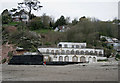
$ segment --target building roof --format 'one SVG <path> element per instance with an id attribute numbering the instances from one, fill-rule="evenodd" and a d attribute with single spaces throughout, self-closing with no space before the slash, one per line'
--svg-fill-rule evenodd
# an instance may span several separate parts
<path id="1" fill-rule="evenodd" d="M 24 14 L 28 14 L 28 12 L 24 10 L 20 10 L 20 11 L 15 13 L 15 14 L 12 15 L 15 16 L 19 16 L 23 14 L 24 12 Z"/>
<path id="2" fill-rule="evenodd" d="M 60 42 L 57 44 L 87 44 L 85 43 L 81 43 L 69 42 Z"/>
<path id="3" fill-rule="evenodd" d="M 20 48 L 22 47 L 18 47 L 17 46 L 16 51 L 30 51 L 28 49 Z"/>

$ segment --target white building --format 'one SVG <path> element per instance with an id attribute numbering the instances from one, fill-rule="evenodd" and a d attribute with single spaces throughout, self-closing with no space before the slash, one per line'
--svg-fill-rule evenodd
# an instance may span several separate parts
<path id="1" fill-rule="evenodd" d="M 85 48 L 86 47 L 86 43 L 74 43 L 64 42 L 60 42 L 57 46 L 60 48 L 38 48 L 39 52 L 43 54 L 44 56 L 44 60 L 47 61 L 52 61 L 59 62 L 57 61 L 64 62 L 97 62 L 97 56 L 102 57 L 104 56 L 104 50 L 100 49 L 97 49 Z M 84 48 L 83 48 L 80 46 L 84 45 Z M 74 46 L 74 47 L 71 46 L 75 45 Z"/>
<path id="2" fill-rule="evenodd" d="M 65 42 L 61 42 L 59 43 L 58 43 L 57 47 L 68 48 L 85 48 L 86 47 L 86 43 L 77 43 Z"/>
<path id="3" fill-rule="evenodd" d="M 23 55 L 38 55 L 38 53 L 36 52 L 27 52 L 23 53 Z"/>
<path id="4" fill-rule="evenodd" d="M 28 12 L 24 10 L 19 10 L 21 11 L 17 12 L 14 14 L 12 16 L 13 21 L 20 22 L 20 21 L 24 22 L 28 22 L 29 18 Z"/>

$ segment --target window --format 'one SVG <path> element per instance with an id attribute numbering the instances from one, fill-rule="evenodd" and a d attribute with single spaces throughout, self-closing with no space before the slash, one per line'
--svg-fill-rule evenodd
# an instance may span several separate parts
<path id="1" fill-rule="evenodd" d="M 56 50 L 56 54 L 59 54 L 59 52 L 60 51 Z"/>
<path id="2" fill-rule="evenodd" d="M 85 51 L 85 55 L 89 55 L 89 52 L 87 51 Z"/>
<path id="3" fill-rule="evenodd" d="M 57 55 L 54 55 L 54 58 L 57 58 Z"/>
<path id="4" fill-rule="evenodd" d="M 61 55 L 59 58 L 59 61 L 63 61 L 63 57 Z"/>
<path id="5" fill-rule="evenodd" d="M 51 50 L 51 54 L 54 54 L 54 50 Z"/>
<path id="6" fill-rule="evenodd" d="M 84 51 L 79 52 L 83 55 L 84 55 Z"/>
<path id="7" fill-rule="evenodd" d="M 92 62 L 92 57 L 90 57 L 88 58 L 89 62 Z"/>
<path id="8" fill-rule="evenodd" d="M 70 52 L 68 49 L 66 52 L 67 55 L 71 53 Z"/>
<path id="9" fill-rule="evenodd" d="M 102 56 L 102 51 L 101 52 L 100 50 L 99 55 Z"/>
<path id="10" fill-rule="evenodd" d="M 67 56 L 65 56 L 64 60 L 65 62 L 69 62 L 69 57 Z"/>
<path id="11" fill-rule="evenodd" d="M 93 51 L 90 51 L 90 55 L 93 55 Z"/>
<path id="12" fill-rule="evenodd" d="M 49 49 L 48 50 L 47 48 L 46 53 L 49 54 Z"/>
<path id="13" fill-rule="evenodd" d="M 79 55 L 79 50 L 77 50 L 76 53 L 76 55 Z"/>
<path id="14" fill-rule="evenodd" d="M 59 44 L 58 47 L 61 48 L 62 46 L 62 44 Z"/>
<path id="15" fill-rule="evenodd" d="M 76 48 L 79 48 L 79 45 L 76 45 Z"/>
<path id="16" fill-rule="evenodd" d="M 99 52 L 95 51 L 95 55 L 99 54 L 97 53 Z"/>
<path id="17" fill-rule="evenodd" d="M 81 45 L 81 48 L 85 48 L 85 45 Z"/>
<path id="18" fill-rule="evenodd" d="M 78 57 L 77 56 L 73 56 L 72 61 L 74 62 L 78 62 Z"/>
<path id="19" fill-rule="evenodd" d="M 96 59 L 97 58 L 93 57 L 93 62 L 96 62 Z"/>
<path id="20" fill-rule="evenodd" d="M 74 50 L 73 51 L 72 49 L 71 54 L 74 54 Z"/>
<path id="21" fill-rule="evenodd" d="M 62 49 L 61 54 L 63 54 L 64 56 L 65 52 L 64 49 L 63 51 Z"/>
<path id="22" fill-rule="evenodd" d="M 66 43 L 64 46 L 66 49 L 68 47 Z"/>
<path id="23" fill-rule="evenodd" d="M 86 62 L 86 58 L 83 56 L 80 57 L 80 62 Z"/>

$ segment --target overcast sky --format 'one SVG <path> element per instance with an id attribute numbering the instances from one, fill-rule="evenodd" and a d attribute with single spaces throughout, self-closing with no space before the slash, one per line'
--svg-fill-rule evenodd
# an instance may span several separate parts
<path id="1" fill-rule="evenodd" d="M 104 21 L 111 20 L 112 20 L 116 17 L 118 17 L 118 1 L 120 0 L 38 0 L 40 1 L 42 6 L 44 7 L 40 9 L 42 10 L 36 11 L 32 11 L 32 13 L 36 14 L 34 15 L 40 16 L 44 13 L 53 17 L 56 19 L 60 17 L 62 15 L 64 15 L 66 17 L 70 17 L 71 19 L 83 17 L 82 16 L 90 17 L 94 17 Z M 2 0 L 0 4 L 0 13 L 5 9 L 9 9 L 16 8 L 18 2 L 22 2 L 24 0 Z"/>

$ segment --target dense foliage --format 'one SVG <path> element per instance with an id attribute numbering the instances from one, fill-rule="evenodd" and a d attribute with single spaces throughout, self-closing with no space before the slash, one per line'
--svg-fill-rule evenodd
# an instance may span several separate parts
<path id="1" fill-rule="evenodd" d="M 36 30 L 44 28 L 43 24 L 40 19 L 36 18 L 35 18 L 31 20 L 32 21 L 28 23 L 30 24 L 28 25 L 30 30 Z"/>
<path id="2" fill-rule="evenodd" d="M 55 27 L 59 26 L 66 25 L 66 20 L 64 16 L 62 16 L 56 21 L 55 26 Z"/>
<path id="3" fill-rule="evenodd" d="M 85 21 L 81 21 L 83 22 L 79 21 L 76 25 L 72 26 L 70 30 L 66 32 L 67 34 L 67 40 L 70 41 L 82 42 L 86 42 L 92 44 L 94 42 L 95 44 L 95 41 L 99 40 L 101 39 L 99 39 L 101 35 L 112 37 L 116 37 L 117 38 L 118 31 L 117 29 L 117 25 L 113 25 L 112 23 L 108 22 L 103 22 L 101 21 L 95 22 L 87 20 Z"/>
<path id="4" fill-rule="evenodd" d="M 2 12 L 1 17 L 2 15 L 2 24 L 7 24 L 12 21 L 12 19 L 8 10 L 6 9 Z"/>
<path id="5" fill-rule="evenodd" d="M 23 22 L 13 22 L 8 10 L 4 10 L 2 13 L 2 17 L 3 27 L 11 26 L 15 26 L 17 29 L 17 30 L 13 32 L 11 31 L 7 31 L 4 27 L 3 30 L 3 44 L 4 44 L 8 41 L 10 42 L 8 43 L 16 44 L 16 46 L 22 47 L 26 49 L 30 49 L 32 51 L 36 51 L 36 49 L 37 47 L 42 45 L 43 46 L 56 46 L 57 43 L 62 41 L 65 42 L 86 42 L 88 47 L 93 48 L 101 48 L 105 50 L 105 56 L 108 57 L 110 56 L 113 51 L 113 47 L 109 46 L 104 42 L 107 41 L 103 38 L 104 39 L 100 39 L 100 36 L 103 35 L 105 36 L 118 38 L 118 31 L 117 24 L 119 21 L 115 19 L 116 20 L 110 21 L 101 21 L 97 19 L 87 18 L 84 16 L 79 19 L 80 20 L 74 19 L 70 24 L 70 17 L 66 17 L 62 16 L 55 21 L 54 20 L 52 17 L 45 14 L 39 17 L 32 15 L 35 17 L 33 18 L 27 22 L 27 24 Z M 59 26 L 64 26 L 70 28 L 65 32 L 56 32 L 53 30 L 57 27 L 61 27 Z M 7 24 L 7 26 L 5 25 L 3 24 Z"/>

